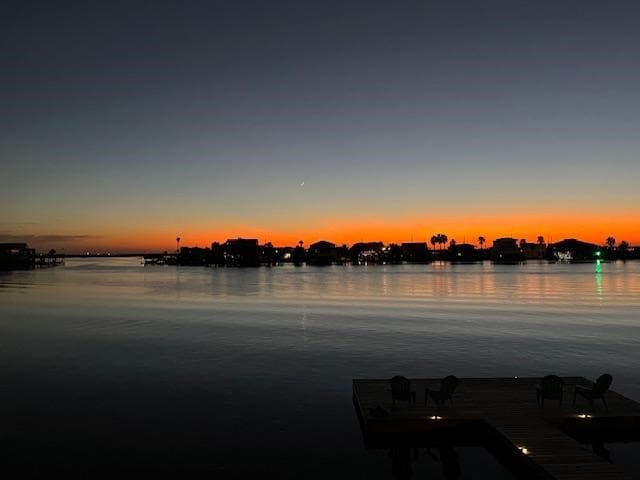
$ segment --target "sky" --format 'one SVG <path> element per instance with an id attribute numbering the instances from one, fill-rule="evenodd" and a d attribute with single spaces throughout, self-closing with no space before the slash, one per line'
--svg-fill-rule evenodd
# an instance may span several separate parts
<path id="1" fill-rule="evenodd" d="M 557 240 L 571 236 L 602 244 L 608 235 L 640 245 L 640 4 L 636 1 L 343 1 L 56 1 L 3 0 L 0 7 L 0 241 L 26 241 L 37 248 L 71 253 L 85 250 L 128 251 L 173 249 L 178 235 L 183 245 L 204 245 L 242 235 L 281 245 L 325 239 L 338 243 L 424 241 L 439 231 L 458 241 L 477 242 L 478 236 Z"/>

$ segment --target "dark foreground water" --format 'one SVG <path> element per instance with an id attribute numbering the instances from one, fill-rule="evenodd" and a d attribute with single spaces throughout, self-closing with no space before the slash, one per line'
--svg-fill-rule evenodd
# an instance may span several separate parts
<path id="1" fill-rule="evenodd" d="M 640 262 L 602 264 L 444 265 L 358 267 L 229 269 L 142 267 L 139 259 L 69 260 L 64 268 L 0 274 L 0 437 L 3 469 L 29 477 L 56 474 L 91 476 L 113 472 L 208 471 L 218 478 L 276 475 L 288 478 L 392 478 L 404 464 L 401 451 L 365 450 L 351 399 L 351 378 L 359 377 L 423 376 L 539 376 L 550 373 L 595 377 L 607 371 L 614 376 L 613 389 L 640 401 Z M 446 472 L 439 452 L 408 452 L 415 478 L 511 478 L 483 447 L 456 448 L 461 477 Z M 635 471 L 640 451 L 632 444 L 612 447 L 612 459 Z"/>

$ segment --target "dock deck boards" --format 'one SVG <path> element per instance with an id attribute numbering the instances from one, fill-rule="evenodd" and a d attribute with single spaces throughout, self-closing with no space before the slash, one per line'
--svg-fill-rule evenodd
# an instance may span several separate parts
<path id="1" fill-rule="evenodd" d="M 445 406 L 438 410 L 432 400 L 424 407 L 425 388 L 439 389 L 440 379 L 410 379 L 417 397 L 415 406 L 402 402 L 396 402 L 396 407 L 392 408 L 391 390 L 389 380 L 363 379 L 353 379 L 354 400 L 365 434 L 391 432 L 396 435 L 423 429 L 427 431 L 437 422 L 442 425 L 481 420 L 487 423 L 516 448 L 525 447 L 528 451 L 527 457 L 545 472 L 548 476 L 559 480 L 572 479 L 625 479 L 629 477 L 616 466 L 607 462 L 558 428 L 556 423 L 567 420 L 588 422 L 622 418 L 626 421 L 633 416 L 636 426 L 640 415 L 640 404 L 611 390 L 605 394 L 609 408 L 607 412 L 601 401 L 597 400 L 592 411 L 585 399 L 579 397 L 574 408 L 573 403 L 574 386 L 591 387 L 592 382 L 580 377 L 565 377 L 563 404 L 547 399 L 543 408 L 537 405 L 535 388 L 540 378 L 462 378 L 454 396 L 454 406 Z M 383 418 L 377 418 L 371 415 L 371 410 L 379 406 L 386 410 L 390 416 Z M 578 418 L 579 414 L 591 414 L 592 418 Z M 442 420 L 429 418 L 436 415 L 441 416 Z"/>

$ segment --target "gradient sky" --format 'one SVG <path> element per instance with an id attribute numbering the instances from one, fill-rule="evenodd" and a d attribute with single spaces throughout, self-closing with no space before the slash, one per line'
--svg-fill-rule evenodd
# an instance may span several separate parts
<path id="1" fill-rule="evenodd" d="M 86 249 L 125 250 L 174 248 L 177 233 L 186 246 L 243 235 L 278 244 L 310 243 L 321 238 L 338 242 L 423 240 L 440 231 L 459 241 L 475 241 L 478 235 L 557 239 L 573 236 L 600 243 L 609 235 L 640 244 L 640 3 L 636 1 L 365 1 L 114 1 L 44 2 L 4 0 L 0 7 L 0 241 L 26 240 L 34 246 L 71 252 Z"/>

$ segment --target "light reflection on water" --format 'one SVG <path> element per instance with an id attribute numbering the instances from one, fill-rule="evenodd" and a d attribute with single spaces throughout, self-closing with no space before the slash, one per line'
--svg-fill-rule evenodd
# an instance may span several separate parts
<path id="1" fill-rule="evenodd" d="M 232 451 L 241 443 L 258 449 L 269 465 L 290 465 L 291 456 L 301 452 L 329 472 L 335 456 L 354 462 L 350 471 L 358 471 L 363 447 L 350 399 L 350 380 L 355 377 L 388 377 L 398 373 L 410 376 L 471 376 L 580 375 L 594 378 L 606 371 L 614 375 L 614 389 L 639 400 L 640 330 L 640 263 L 494 265 L 490 264 L 293 268 L 229 269 L 142 267 L 139 259 L 76 259 L 61 268 L 0 274 L 0 391 L 5 415 L 41 413 L 52 405 L 94 420 L 101 415 L 115 425 L 139 422 L 161 435 L 169 431 L 185 442 L 184 425 L 190 425 L 191 438 L 205 438 L 218 453 Z M 220 469 L 228 469 L 233 455 L 219 455 Z M 111 427 L 99 424 L 103 438 L 110 438 Z"/>

